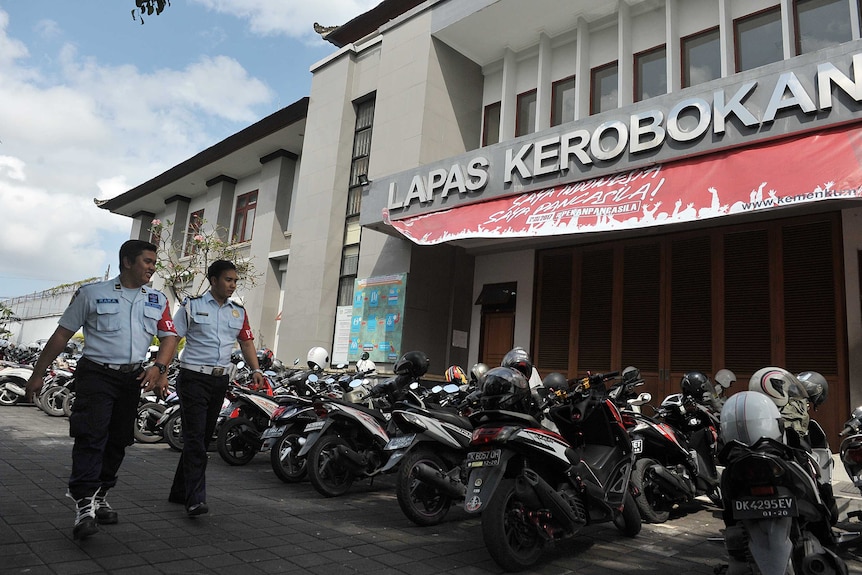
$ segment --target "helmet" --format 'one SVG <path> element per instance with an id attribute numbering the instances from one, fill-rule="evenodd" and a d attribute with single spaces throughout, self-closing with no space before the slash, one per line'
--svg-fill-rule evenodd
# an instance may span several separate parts
<path id="1" fill-rule="evenodd" d="M 487 372 L 489 368 L 486 364 L 479 362 L 481 363 L 477 363 L 472 367 L 471 372 L 472 377 L 479 386 L 482 384 L 484 377 Z"/>
<path id="2" fill-rule="evenodd" d="M 505 367 L 491 368 L 485 375 L 480 402 L 483 409 L 515 411 L 529 414 L 531 410 L 531 394 L 529 385 L 527 380 L 521 372 L 513 368 Z"/>
<path id="3" fill-rule="evenodd" d="M 730 397 L 722 408 L 720 419 L 721 436 L 724 441 L 737 440 L 750 446 L 763 436 L 780 441 L 783 434 L 782 418 L 774 402 L 762 393 L 751 391 L 743 391 Z"/>
<path id="4" fill-rule="evenodd" d="M 360 357 L 360 360 L 368 360 L 370 356 L 368 352 L 363 352 Z"/>
<path id="5" fill-rule="evenodd" d="M 237 364 L 241 361 L 243 361 L 243 357 L 241 349 L 237 349 L 232 352 L 231 353 L 230 359 L 231 363 L 236 364 Z"/>
<path id="6" fill-rule="evenodd" d="M 420 351 L 412 351 L 404 354 L 394 365 L 394 372 L 399 375 L 409 375 L 414 378 L 418 378 L 427 373 L 430 364 L 430 360 L 424 352 Z"/>
<path id="7" fill-rule="evenodd" d="M 827 398 L 828 394 L 828 382 L 820 373 L 812 371 L 805 371 L 797 374 L 798 380 L 805 389 L 809 400 L 816 410 Z"/>
<path id="8" fill-rule="evenodd" d="M 697 371 L 690 371 L 683 375 L 680 385 L 683 395 L 690 397 L 700 403 L 712 396 L 714 392 L 709 378 L 701 372 Z"/>
<path id="9" fill-rule="evenodd" d="M 259 367 L 262 370 L 267 370 L 271 368 L 273 363 L 274 355 L 272 351 L 268 348 L 264 348 L 257 351 L 257 355 Z"/>
<path id="10" fill-rule="evenodd" d="M 558 372 L 552 372 L 547 375 L 543 380 L 543 387 L 551 389 L 566 389 L 568 386 L 568 381 L 566 377 L 562 374 Z"/>
<path id="11" fill-rule="evenodd" d="M 529 379 L 532 375 L 533 364 L 529 355 L 522 347 L 515 347 L 506 354 L 503 359 L 501 365 L 503 367 L 508 367 L 518 370 L 524 377 Z"/>
<path id="12" fill-rule="evenodd" d="M 453 365 L 448 368 L 445 373 L 445 378 L 447 382 L 455 382 L 459 384 L 463 384 L 467 383 L 467 379 L 466 375 L 461 367 L 456 365 Z"/>
<path id="13" fill-rule="evenodd" d="M 315 371 L 319 371 L 327 369 L 329 365 L 329 355 L 325 348 L 317 346 L 310 349 L 307 355 L 307 362 L 310 369 Z"/>
<path id="14" fill-rule="evenodd" d="M 759 370 L 751 376 L 749 384 L 749 390 L 762 393 L 770 397 L 777 407 L 781 408 L 788 403 L 791 384 L 796 381 L 796 377 L 785 369 L 777 367 L 767 367 Z"/>
<path id="15" fill-rule="evenodd" d="M 640 374 L 639 369 L 633 366 L 627 366 L 621 373 L 621 378 L 624 383 L 628 383 L 632 381 L 640 379 Z"/>
<path id="16" fill-rule="evenodd" d="M 726 389 L 730 387 L 736 380 L 736 376 L 731 370 L 727 369 L 722 369 L 714 374 L 714 379 L 722 388 Z"/>

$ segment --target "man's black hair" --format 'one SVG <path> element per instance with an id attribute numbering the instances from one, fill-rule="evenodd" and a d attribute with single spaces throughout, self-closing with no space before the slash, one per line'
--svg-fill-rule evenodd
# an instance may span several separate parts
<path id="1" fill-rule="evenodd" d="M 224 271 L 232 270 L 236 271 L 237 269 L 235 265 L 231 261 L 225 260 L 215 260 L 209 267 L 207 271 L 207 277 L 211 282 L 213 277 L 218 279 Z"/>
<path id="2" fill-rule="evenodd" d="M 122 244 L 119 253 L 120 272 L 124 269 L 124 259 L 126 259 L 132 264 L 143 251 L 148 251 L 157 252 L 157 247 L 153 244 L 147 241 L 141 240 L 128 240 Z"/>

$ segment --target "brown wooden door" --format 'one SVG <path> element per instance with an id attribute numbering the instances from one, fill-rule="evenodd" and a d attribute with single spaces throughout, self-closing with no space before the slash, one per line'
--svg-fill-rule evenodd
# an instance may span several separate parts
<path id="1" fill-rule="evenodd" d="M 480 361 L 491 367 L 500 366 L 504 355 L 514 347 L 514 336 L 515 314 L 512 310 L 502 312 L 483 312 L 482 316 Z"/>

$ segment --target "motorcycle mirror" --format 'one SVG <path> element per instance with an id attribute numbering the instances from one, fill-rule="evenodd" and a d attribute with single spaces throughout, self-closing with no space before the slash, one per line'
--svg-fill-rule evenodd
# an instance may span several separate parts
<path id="1" fill-rule="evenodd" d="M 632 406 L 640 406 L 650 402 L 652 398 L 651 394 L 647 392 L 642 392 L 635 398 L 634 398 L 627 403 Z"/>
<path id="2" fill-rule="evenodd" d="M 242 369 L 246 365 L 244 361 L 241 361 L 237 363 L 237 367 L 238 369 Z"/>
<path id="3" fill-rule="evenodd" d="M 409 386 L 409 389 L 414 390 L 414 391 L 420 388 L 418 382 L 413 381 Z"/>
<path id="4" fill-rule="evenodd" d="M 318 381 L 319 379 L 319 377 L 315 374 L 312 373 L 307 376 L 307 381 L 314 383 Z"/>
<path id="5" fill-rule="evenodd" d="M 295 366 L 299 364 L 299 358 L 296 358 L 293 363 L 294 367 Z"/>
<path id="6" fill-rule="evenodd" d="M 459 391 L 460 387 L 456 384 L 450 383 L 443 387 L 443 391 L 444 391 L 449 394 L 455 393 Z"/>
<path id="7" fill-rule="evenodd" d="M 354 380 L 350 382 L 349 386 L 352 388 L 356 388 L 362 385 L 363 383 L 363 381 L 359 380 Z"/>
<path id="8" fill-rule="evenodd" d="M 434 394 L 439 394 L 442 390 L 443 392 L 443 387 L 439 385 L 434 385 L 436 386 L 432 387 L 431 392 Z"/>
<path id="9" fill-rule="evenodd" d="M 348 365 L 344 363 L 340 363 L 335 366 L 335 368 L 340 370 L 345 369 L 347 366 Z"/>

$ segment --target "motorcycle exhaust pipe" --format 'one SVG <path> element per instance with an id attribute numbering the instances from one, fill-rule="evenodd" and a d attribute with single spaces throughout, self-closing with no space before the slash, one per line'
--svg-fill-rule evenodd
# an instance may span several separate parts
<path id="1" fill-rule="evenodd" d="M 12 381 L 6 381 L 5 384 L 5 388 L 10 391 L 21 397 L 25 396 L 26 392 L 25 388 Z"/>
<path id="2" fill-rule="evenodd" d="M 670 495 L 677 495 L 678 500 L 692 499 L 695 494 L 694 484 L 672 473 L 662 466 L 655 465 L 647 469 L 646 473 L 651 473 L 651 478 L 662 487 L 663 490 Z"/>
<path id="3" fill-rule="evenodd" d="M 361 471 L 365 469 L 367 465 L 367 461 L 361 454 L 346 446 L 342 445 L 338 445 L 335 450 L 336 457 L 340 463 L 355 471 Z"/>
<path id="4" fill-rule="evenodd" d="M 463 483 L 436 469 L 424 463 L 418 463 L 413 469 L 413 474 L 416 479 L 439 490 L 444 494 L 454 499 L 463 499 L 466 494 L 466 487 Z"/>
<path id="5" fill-rule="evenodd" d="M 587 520 L 575 511 L 568 502 L 532 469 L 524 469 L 516 480 L 515 489 L 519 496 L 523 495 L 535 494 L 543 507 L 549 509 L 554 518 L 567 524 L 567 527 L 574 529 L 585 524 Z"/>

